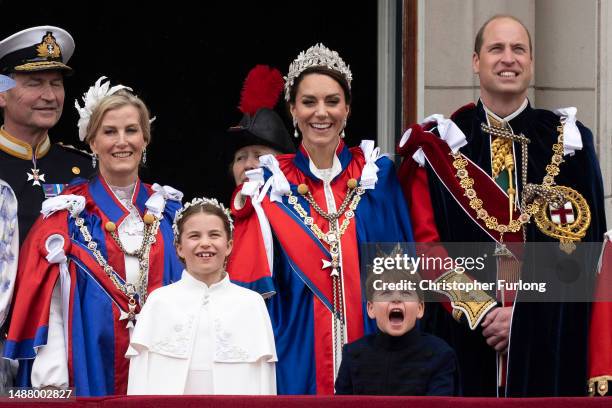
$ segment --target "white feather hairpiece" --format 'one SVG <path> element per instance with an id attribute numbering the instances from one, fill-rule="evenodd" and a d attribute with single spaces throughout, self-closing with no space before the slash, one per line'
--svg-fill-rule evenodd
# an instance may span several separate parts
<path id="1" fill-rule="evenodd" d="M 89 90 L 83 95 L 82 99 L 84 103 L 82 108 L 77 100 L 75 100 L 75 105 L 80 117 L 77 124 L 79 131 L 79 138 L 82 142 L 85 140 L 87 128 L 92 114 L 96 107 L 102 99 L 113 94 L 122 89 L 132 91 L 132 88 L 122 85 L 117 85 L 110 88 L 110 81 L 103 83 L 101 82 L 108 78 L 105 76 L 101 76 Z"/>

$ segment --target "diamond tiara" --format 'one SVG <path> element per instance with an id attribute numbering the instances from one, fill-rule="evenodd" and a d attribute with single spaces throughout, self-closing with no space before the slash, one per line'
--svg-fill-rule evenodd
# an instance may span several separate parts
<path id="1" fill-rule="evenodd" d="M 182 218 L 186 210 L 191 207 L 196 206 L 201 206 L 207 204 L 214 206 L 222 210 L 229 222 L 230 228 L 230 232 L 233 233 L 234 227 L 233 221 L 231 217 L 230 212 L 225 206 L 216 199 L 212 198 L 201 197 L 203 198 L 195 198 L 190 202 L 185 203 L 183 207 L 176 211 L 174 220 L 172 228 L 173 228 L 174 236 L 175 243 L 178 243 L 179 236 L 178 223 Z"/>
<path id="2" fill-rule="evenodd" d="M 350 85 L 352 80 L 352 74 L 349 67 L 336 52 L 331 50 L 320 43 L 310 47 L 306 52 L 302 51 L 294 61 L 290 64 L 288 73 L 285 78 L 285 99 L 288 103 L 290 99 L 290 93 L 295 81 L 304 70 L 313 67 L 323 66 L 340 73 L 344 76 L 350 89 Z"/>

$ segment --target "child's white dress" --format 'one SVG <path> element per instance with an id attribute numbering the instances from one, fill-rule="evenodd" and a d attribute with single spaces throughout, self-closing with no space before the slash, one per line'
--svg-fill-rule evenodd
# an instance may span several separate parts
<path id="1" fill-rule="evenodd" d="M 275 364 L 277 360 L 273 333 L 268 313 L 263 299 L 259 294 L 231 283 L 227 275 L 219 282 L 209 287 L 184 271 L 180 281 L 160 288 L 151 293 L 137 320 L 126 357 L 131 358 L 128 385 L 128 394 L 212 394 L 228 395 L 237 394 L 257 395 L 276 394 Z"/>

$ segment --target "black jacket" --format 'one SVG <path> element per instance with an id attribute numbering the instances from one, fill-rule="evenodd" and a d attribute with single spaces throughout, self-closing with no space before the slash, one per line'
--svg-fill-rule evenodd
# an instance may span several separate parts
<path id="1" fill-rule="evenodd" d="M 455 353 L 444 341 L 435 336 L 421 332 L 415 328 L 402 336 L 394 337 L 381 332 L 367 336 L 344 346 L 342 360 L 335 386 L 336 394 L 375 395 L 410 395 L 415 396 L 426 395 L 447 396 L 458 395 L 458 373 Z"/>

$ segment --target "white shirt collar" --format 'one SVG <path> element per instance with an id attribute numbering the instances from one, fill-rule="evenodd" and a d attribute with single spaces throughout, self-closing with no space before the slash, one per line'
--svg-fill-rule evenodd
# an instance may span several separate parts
<path id="1" fill-rule="evenodd" d="M 334 151 L 332 166 L 331 168 L 323 169 L 317 168 L 310 157 L 309 151 L 305 148 L 304 149 L 309 160 L 309 169 L 313 175 L 323 181 L 329 183 L 339 174 L 342 172 L 342 166 L 336 152 L 340 143 L 339 140 Z"/>
<path id="2" fill-rule="evenodd" d="M 332 167 L 327 169 L 318 169 L 311 160 L 309 163 L 310 170 L 316 177 L 325 182 L 330 183 L 336 176 L 342 172 L 342 167 L 338 157 L 334 154 Z"/>
<path id="3" fill-rule="evenodd" d="M 519 108 L 515 111 L 509 115 L 503 118 L 500 117 L 493 112 L 489 109 L 487 107 L 483 101 L 483 106 L 486 113 L 486 114 L 491 116 L 496 120 L 500 122 L 504 122 L 507 123 L 516 117 L 527 107 L 528 103 L 528 99 L 526 97 L 525 99 Z"/>
<path id="4" fill-rule="evenodd" d="M 224 277 L 219 281 L 209 286 L 205 283 L 197 279 L 190 273 L 185 269 L 182 274 L 181 280 L 182 280 L 188 285 L 192 287 L 201 288 L 207 290 L 214 290 L 223 287 L 230 282 L 227 272 L 224 273 Z"/>

